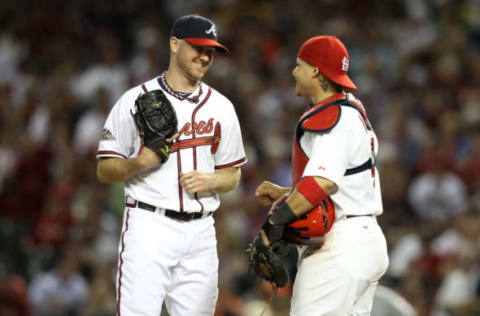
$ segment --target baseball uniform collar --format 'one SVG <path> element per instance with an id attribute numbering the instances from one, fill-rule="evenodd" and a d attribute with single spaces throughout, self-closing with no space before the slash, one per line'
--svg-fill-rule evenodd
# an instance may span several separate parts
<path id="1" fill-rule="evenodd" d="M 165 79 L 165 76 L 167 72 L 165 70 L 158 78 L 158 82 L 161 88 L 169 94 L 182 101 L 187 100 L 193 103 L 198 103 L 203 92 L 202 86 L 202 82 L 200 82 L 196 90 L 192 93 L 185 93 L 176 91 L 171 88 L 168 84 Z M 191 96 L 194 95 L 193 97 Z"/>

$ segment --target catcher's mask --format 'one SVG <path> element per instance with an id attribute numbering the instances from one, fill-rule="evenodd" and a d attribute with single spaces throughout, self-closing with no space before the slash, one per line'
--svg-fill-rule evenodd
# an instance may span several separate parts
<path id="1" fill-rule="evenodd" d="M 334 205 L 330 198 L 326 198 L 316 207 L 288 225 L 285 230 L 285 235 L 284 239 L 287 241 L 300 244 L 311 245 L 319 245 L 323 244 L 325 234 L 329 232 L 335 219 L 335 210 Z"/>

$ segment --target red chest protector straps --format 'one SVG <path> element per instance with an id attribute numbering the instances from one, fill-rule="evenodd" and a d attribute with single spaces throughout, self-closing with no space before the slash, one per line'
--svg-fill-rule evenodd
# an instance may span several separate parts
<path id="1" fill-rule="evenodd" d="M 368 130 L 372 130 L 372 128 L 362 104 L 353 100 L 349 100 L 349 98 L 343 94 L 336 94 L 307 110 L 298 121 L 295 134 L 292 151 L 292 186 L 294 187 L 298 185 L 302 179 L 303 172 L 307 164 L 309 159 L 303 150 L 300 145 L 300 139 L 306 131 L 320 133 L 328 132 L 335 127 L 339 120 L 341 115 L 342 106 L 347 106 L 352 107 L 359 111 L 363 119 Z M 374 159 L 370 158 L 364 163 L 357 167 L 345 170 L 345 176 L 355 174 L 373 168 L 375 164 Z"/>

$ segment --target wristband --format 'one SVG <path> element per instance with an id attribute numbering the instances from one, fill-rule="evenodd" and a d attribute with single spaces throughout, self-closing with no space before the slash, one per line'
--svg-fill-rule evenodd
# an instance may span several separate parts
<path id="1" fill-rule="evenodd" d="M 328 197 L 328 194 L 321 188 L 313 177 L 305 177 L 296 187 L 297 191 L 303 195 L 312 205 L 316 206 L 320 204 L 320 202 Z"/>
<path id="2" fill-rule="evenodd" d="M 274 225 L 284 225 L 289 223 L 297 219 L 297 217 L 293 212 L 286 202 L 286 200 L 284 200 L 276 209 L 275 211 L 270 218 L 271 220 Z"/>

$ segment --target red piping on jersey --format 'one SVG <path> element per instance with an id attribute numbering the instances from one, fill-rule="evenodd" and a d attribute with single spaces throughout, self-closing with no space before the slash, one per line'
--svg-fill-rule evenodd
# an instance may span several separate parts
<path id="1" fill-rule="evenodd" d="M 214 142 L 211 147 L 211 152 L 214 156 L 218 150 L 219 144 L 220 146 L 221 136 L 221 126 L 220 122 L 217 122 L 215 125 L 214 133 L 213 138 L 214 136 Z"/>
<path id="2" fill-rule="evenodd" d="M 348 99 L 349 102 L 355 105 L 361 114 L 364 120 L 367 121 L 368 121 L 368 119 L 365 108 L 364 108 L 363 104 L 354 100 Z"/>
<path id="3" fill-rule="evenodd" d="M 220 169 L 230 167 L 236 165 L 245 161 L 246 161 L 246 157 L 244 157 L 238 160 L 227 164 L 215 166 L 215 169 Z"/>
<path id="4" fill-rule="evenodd" d="M 181 155 L 179 149 L 177 152 L 177 161 L 178 181 L 178 186 L 179 198 L 179 202 L 180 212 L 182 212 L 184 211 L 183 206 L 183 199 L 182 188 L 180 178 L 181 172 L 182 174 L 181 163 Z M 145 84 L 142 84 L 141 86 L 145 93 L 149 91 L 146 88 Z M 143 148 L 144 144 L 142 140 L 141 145 L 139 152 L 140 153 Z M 175 143 L 173 146 L 174 146 L 177 144 Z"/>
<path id="5" fill-rule="evenodd" d="M 98 150 L 97 155 L 115 155 L 120 156 L 125 159 L 127 158 L 127 157 L 119 153 L 112 151 L 99 151 Z"/>
<path id="6" fill-rule="evenodd" d="M 179 202 L 180 212 L 183 212 L 183 201 L 182 188 L 180 180 L 181 170 L 181 158 L 180 151 L 177 151 L 177 160 L 178 180 L 178 184 L 179 198 Z M 144 83 L 141 86 L 145 93 L 148 92 Z M 144 145 L 143 141 L 142 140 L 140 149 L 139 151 L 139 155 L 142 150 Z"/>
<path id="7" fill-rule="evenodd" d="M 122 232 L 121 239 L 122 248 L 119 257 L 120 264 L 119 267 L 118 285 L 117 300 L 117 316 L 120 316 L 121 293 L 122 275 L 123 277 L 122 268 L 123 264 L 123 260 L 122 256 L 125 248 L 124 236 L 125 234 L 128 230 L 128 223 L 129 219 L 130 207 L 127 211 L 126 218 L 125 230 Z"/>
<path id="8" fill-rule="evenodd" d="M 373 130 L 373 128 L 370 122 L 366 113 L 366 111 L 362 103 L 351 99 L 347 98 L 347 102 L 344 104 L 341 105 L 350 106 L 354 108 L 358 111 L 359 111 L 362 117 L 363 121 L 363 122 L 368 130 Z"/>
<path id="9" fill-rule="evenodd" d="M 183 190 L 180 179 L 182 171 L 181 166 L 181 157 L 180 150 L 178 150 L 177 153 L 177 161 L 178 179 L 178 184 L 179 200 L 180 206 L 179 204 L 180 210 L 178 211 L 182 212 L 184 211 L 183 206 Z"/>
<path id="10" fill-rule="evenodd" d="M 144 147 L 144 143 L 142 139 L 139 150 L 137 154 L 137 156 L 140 155 Z"/>
<path id="11" fill-rule="evenodd" d="M 195 117 L 198 111 L 208 100 L 211 94 L 211 90 L 210 87 L 206 96 L 202 102 L 195 108 L 192 114 L 192 121 L 191 123 L 193 127 L 195 122 Z M 197 170 L 197 160 L 196 147 L 193 147 L 193 160 L 194 170 Z M 198 198 L 198 194 L 196 192 L 194 195 L 197 202 L 200 204 L 201 208 L 200 212 L 203 212 L 204 208 L 203 204 L 202 204 Z M 196 129 L 192 129 L 192 140 L 196 140 Z"/>

